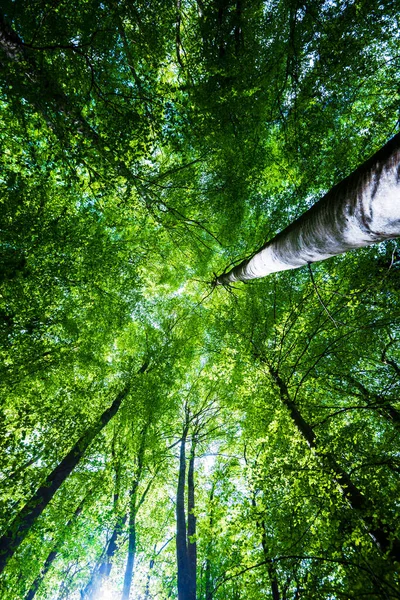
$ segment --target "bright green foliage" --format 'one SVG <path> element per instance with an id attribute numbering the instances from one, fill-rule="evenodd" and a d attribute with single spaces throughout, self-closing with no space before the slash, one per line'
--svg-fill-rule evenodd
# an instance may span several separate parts
<path id="1" fill-rule="evenodd" d="M 125 385 L 130 389 L 114 417 L 99 432 L 8 562 L 0 580 L 2 600 L 120 599 L 128 552 L 129 519 L 134 509 L 136 545 L 131 600 L 176 599 L 175 506 L 180 444 L 186 408 L 191 414 L 186 447 L 196 437 L 195 496 L 198 600 L 323 600 L 399 598 L 399 562 L 379 550 L 367 531 L 382 526 L 391 543 L 400 538 L 400 402 L 399 318 L 400 259 L 395 241 L 352 253 L 304 269 L 229 288 L 212 288 L 213 275 L 245 257 L 289 223 L 387 141 L 397 131 L 400 82 L 398 8 L 396 1 L 312 2 L 227 0 L 33 2 L 3 1 L 0 18 L 0 247 L 1 535 L 17 522 L 20 511 L 74 446 L 99 420 Z M 353 509 L 337 476 L 340 468 L 367 500 L 363 511 Z M 317 441 L 311 449 L 283 398 L 279 380 Z M 103 562 L 109 566 L 94 597 L 89 595 Z M 116 541 L 111 557 L 105 560 L 113 533 Z"/>

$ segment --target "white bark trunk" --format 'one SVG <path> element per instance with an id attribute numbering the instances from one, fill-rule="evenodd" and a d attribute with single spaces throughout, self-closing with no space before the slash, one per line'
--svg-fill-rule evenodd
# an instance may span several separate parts
<path id="1" fill-rule="evenodd" d="M 217 278 L 215 284 L 221 285 L 263 277 L 275 272 L 298 268 L 309 263 L 320 261 L 351 250 L 400 236 L 400 134 L 397 134 L 382 148 L 349 176 L 331 189 L 322 199 L 252 256 L 230 271 Z"/>

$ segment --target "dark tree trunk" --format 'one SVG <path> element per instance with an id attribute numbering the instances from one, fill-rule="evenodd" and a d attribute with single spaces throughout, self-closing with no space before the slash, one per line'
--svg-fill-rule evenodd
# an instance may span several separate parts
<path id="1" fill-rule="evenodd" d="M 272 596 L 273 600 L 280 600 L 280 594 L 279 590 L 277 574 L 275 565 L 272 560 L 269 552 L 268 543 L 264 521 L 258 521 L 258 524 L 261 531 L 263 552 L 266 563 L 271 586 Z"/>
<path id="2" fill-rule="evenodd" d="M 33 600 L 41 584 L 45 578 L 51 567 L 54 561 L 57 557 L 59 553 L 60 548 L 63 542 L 63 538 L 61 538 L 56 544 L 52 551 L 48 555 L 40 572 L 31 585 L 30 588 L 25 596 L 24 600 Z M 86 497 L 77 508 L 71 519 L 66 523 L 65 530 L 67 530 L 79 516 L 81 514 Z"/>
<path id="3" fill-rule="evenodd" d="M 0 574 L 4 569 L 7 562 L 13 555 L 28 534 L 32 526 L 43 512 L 57 491 L 68 477 L 79 462 L 94 439 L 104 428 L 119 410 L 122 402 L 129 392 L 131 386 L 129 384 L 119 393 L 109 408 L 103 412 L 96 423 L 82 435 L 62 461 L 47 477 L 43 484 L 21 510 L 7 531 L 0 539 Z M 148 365 L 144 364 L 139 372 L 143 373 Z"/>
<path id="4" fill-rule="evenodd" d="M 205 568 L 205 600 L 213 600 L 213 587 L 212 583 L 211 564 L 210 558 L 207 555 L 206 559 Z"/>
<path id="5" fill-rule="evenodd" d="M 118 541 L 120 537 L 127 519 L 127 513 L 121 518 L 119 518 L 115 526 L 112 534 L 100 559 L 100 564 L 97 564 L 88 583 L 85 588 L 82 594 L 82 598 L 89 600 L 91 599 L 95 600 L 101 588 L 103 581 L 110 575 L 112 566 L 112 560 L 118 547 Z"/>
<path id="6" fill-rule="evenodd" d="M 137 470 L 130 492 L 129 522 L 128 545 L 128 555 L 124 578 L 123 590 L 121 600 L 129 600 L 134 568 L 134 564 L 136 553 L 136 518 L 139 507 L 144 500 L 146 494 L 149 488 L 149 485 L 142 495 L 138 503 L 138 488 L 143 474 L 145 449 L 148 424 L 142 429 L 141 440 L 137 457 Z"/>
<path id="7" fill-rule="evenodd" d="M 274 600 L 281 600 L 279 589 L 276 567 L 273 561 L 269 550 L 268 541 L 266 533 L 265 521 L 261 519 L 256 519 L 256 525 L 260 532 L 264 558 L 271 586 L 272 598 Z M 257 509 L 256 497 L 254 493 L 252 500 L 252 506 Z"/>
<path id="8" fill-rule="evenodd" d="M 196 535 L 196 518 L 194 512 L 195 508 L 194 481 L 194 467 L 196 443 L 195 435 L 193 436 L 191 446 L 188 473 L 188 506 L 187 549 L 188 557 L 189 579 L 189 595 L 188 600 L 196 600 L 196 582 L 197 560 L 197 545 L 195 537 Z"/>
<path id="9" fill-rule="evenodd" d="M 145 600 L 148 600 L 150 597 L 150 584 L 152 571 L 154 567 L 155 562 L 154 558 L 151 558 L 149 565 L 149 570 L 147 575 L 145 591 L 145 597 L 144 595 Z M 156 545 L 154 548 L 154 555 L 156 551 Z"/>
<path id="10" fill-rule="evenodd" d="M 133 577 L 134 564 L 136 553 L 136 519 L 135 500 L 132 501 L 129 522 L 128 554 L 128 557 L 125 571 L 123 589 L 121 600 L 129 600 L 130 591 Z"/>
<path id="11" fill-rule="evenodd" d="M 358 512 L 364 523 L 368 532 L 378 548 L 396 562 L 400 562 L 400 541 L 392 537 L 390 527 L 385 527 L 383 523 L 378 520 L 375 521 L 371 516 L 374 511 L 367 498 L 357 487 L 352 481 L 349 476 L 336 461 L 332 454 L 324 450 L 319 456 L 320 458 L 333 473 L 334 478 L 341 488 L 343 495 L 347 500 L 352 508 Z M 283 403 L 288 409 L 291 417 L 299 431 L 310 447 L 318 451 L 319 447 L 312 427 L 304 420 L 297 407 L 290 398 L 286 384 L 281 378 L 276 371 L 270 368 L 270 372 L 280 391 L 280 397 Z"/>
<path id="12" fill-rule="evenodd" d="M 185 508 L 185 490 L 186 468 L 186 443 L 189 425 L 186 422 L 181 439 L 178 481 L 176 503 L 176 544 L 177 568 L 178 600 L 189 600 L 189 565 L 187 549 Z"/>
<path id="13" fill-rule="evenodd" d="M 213 585 L 211 568 L 210 551 L 212 547 L 212 543 L 207 545 L 207 551 L 205 571 L 205 600 L 213 600 Z M 215 485 L 213 481 L 210 493 L 209 502 L 210 506 L 209 523 L 209 529 L 212 534 L 214 522 L 214 511 L 213 502 L 215 489 Z"/>

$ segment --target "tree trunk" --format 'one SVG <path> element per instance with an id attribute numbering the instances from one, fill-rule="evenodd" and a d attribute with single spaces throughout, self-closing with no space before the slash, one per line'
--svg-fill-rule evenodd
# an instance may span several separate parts
<path id="1" fill-rule="evenodd" d="M 129 523 L 128 553 L 128 557 L 125 571 L 123 589 L 121 600 L 129 600 L 130 593 L 133 576 L 134 563 L 135 559 L 136 551 L 136 506 L 135 508 L 136 500 L 136 491 L 135 494 L 135 500 L 132 499 Z"/>
<path id="2" fill-rule="evenodd" d="M 265 526 L 265 522 L 263 521 L 258 523 L 261 529 L 263 551 L 265 560 L 267 561 L 267 568 L 271 586 L 272 596 L 273 600 L 281 600 L 280 597 L 277 574 L 276 568 L 274 563 L 271 559 L 269 552 Z"/>
<path id="3" fill-rule="evenodd" d="M 0 539 L 0 574 L 4 569 L 7 563 L 28 534 L 32 526 L 43 512 L 59 488 L 68 477 L 79 462 L 94 439 L 104 428 L 118 411 L 122 402 L 129 392 L 130 388 L 130 383 L 119 393 L 109 408 L 102 413 L 97 422 L 82 435 L 62 461 L 47 477 L 43 484 L 21 510 L 7 531 Z M 141 367 L 139 372 L 143 373 L 147 367 L 147 363 Z"/>
<path id="4" fill-rule="evenodd" d="M 137 496 L 138 488 L 142 477 L 144 464 L 144 458 L 148 425 L 147 422 L 141 433 L 141 440 L 137 457 L 137 470 L 130 492 L 130 503 L 128 545 L 128 557 L 125 571 L 123 589 L 121 600 L 129 600 L 130 591 L 132 582 L 135 557 L 136 553 L 136 518 L 139 507 L 144 500 L 146 494 L 149 488 L 149 485 L 144 492 L 139 502 L 138 503 Z"/>
<path id="5" fill-rule="evenodd" d="M 364 522 L 366 529 L 378 548 L 384 553 L 388 555 L 393 561 L 400 562 L 400 542 L 392 536 L 389 527 L 385 527 L 383 523 L 378 520 L 375 521 L 371 516 L 374 512 L 370 503 L 361 491 L 354 484 L 348 475 L 336 461 L 334 457 L 331 453 L 325 451 L 318 456 L 329 468 L 333 472 L 335 481 L 338 483 L 344 496 L 352 508 L 356 510 Z M 290 398 L 286 384 L 274 369 L 269 368 L 270 373 L 280 391 L 280 397 L 283 403 L 288 409 L 291 417 L 299 431 L 310 447 L 318 451 L 319 449 L 316 437 L 312 428 L 303 418 L 295 404 Z"/>
<path id="6" fill-rule="evenodd" d="M 185 449 L 189 425 L 186 422 L 182 435 L 180 447 L 180 453 L 179 470 L 176 503 L 176 544 L 177 566 L 177 574 L 178 600 L 189 600 L 189 565 L 187 549 L 185 508 L 185 489 L 186 467 L 186 458 Z"/>
<path id="7" fill-rule="evenodd" d="M 145 591 L 145 595 L 144 596 L 145 600 L 149 600 L 150 596 L 150 584 L 152 571 L 154 567 L 155 562 L 155 558 L 151 558 L 150 561 L 149 566 L 149 570 L 147 575 Z M 154 547 L 154 556 L 156 553 L 156 544 Z"/>
<path id="8" fill-rule="evenodd" d="M 115 450 L 115 443 L 118 429 L 114 427 L 114 433 L 111 452 L 115 471 L 115 484 L 113 504 L 113 511 L 117 518 L 111 537 L 106 544 L 106 546 L 102 553 L 98 562 L 92 572 L 90 579 L 80 596 L 84 599 L 88 599 L 92 598 L 96 600 L 97 596 L 100 591 L 104 579 L 110 576 L 112 565 L 112 560 L 118 546 L 118 540 L 122 532 L 127 519 L 127 512 L 122 517 L 119 512 L 120 483 L 121 475 L 121 466 Z"/>
<path id="9" fill-rule="evenodd" d="M 212 576 L 210 555 L 210 551 L 212 544 L 208 543 L 207 548 L 206 560 L 205 571 L 205 600 L 213 600 L 213 585 Z M 215 489 L 215 483 L 213 482 L 210 492 L 209 503 L 210 507 L 209 522 L 209 529 L 212 535 L 213 530 L 214 520 L 214 508 L 213 504 Z"/>
<path id="10" fill-rule="evenodd" d="M 110 574 L 112 566 L 112 560 L 118 547 L 118 541 L 127 519 L 127 513 L 123 517 L 118 519 L 110 539 L 109 540 L 99 562 L 96 566 L 89 581 L 84 590 L 82 597 L 87 600 L 91 599 L 95 600 L 101 589 L 103 582 Z"/>
<path id="11" fill-rule="evenodd" d="M 256 524 L 261 534 L 261 540 L 263 551 L 264 558 L 271 586 L 272 598 L 274 600 L 281 600 L 280 595 L 276 568 L 271 557 L 268 545 L 268 541 L 266 533 L 265 520 L 256 519 Z M 257 510 L 256 496 L 254 493 L 252 500 L 252 506 Z"/>
<path id="12" fill-rule="evenodd" d="M 350 175 L 331 189 L 320 201 L 265 245 L 250 258 L 215 280 L 215 285 L 224 285 L 237 281 L 243 281 L 267 276 L 272 273 L 296 268 L 378 242 L 400 236 L 400 180 L 398 173 L 400 162 L 400 134 L 398 134 Z"/>
<path id="13" fill-rule="evenodd" d="M 193 435 L 190 452 L 190 456 L 188 472 L 188 499 L 187 508 L 188 512 L 187 543 L 188 562 L 189 574 L 189 595 L 188 600 L 196 600 L 196 582 L 197 560 L 197 543 L 195 538 L 196 534 L 196 518 L 194 512 L 195 508 L 194 483 L 194 467 L 196 443 L 195 435 Z"/>
<path id="14" fill-rule="evenodd" d="M 31 585 L 30 588 L 25 596 L 24 600 L 33 600 L 40 586 L 58 555 L 61 546 L 63 542 L 63 538 L 61 538 L 56 544 L 52 551 L 48 555 L 40 572 Z M 69 519 L 65 526 L 65 531 L 67 531 L 72 524 L 79 516 L 81 514 L 86 497 L 85 497 L 79 505 L 70 520 Z"/>

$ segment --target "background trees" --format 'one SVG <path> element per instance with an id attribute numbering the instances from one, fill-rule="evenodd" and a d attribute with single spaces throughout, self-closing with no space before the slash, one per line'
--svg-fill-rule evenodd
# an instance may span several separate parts
<path id="1" fill-rule="evenodd" d="M 1 534 L 13 551 L 2 553 L 1 595 L 3 599 L 177 598 L 180 585 L 176 529 L 187 520 L 181 548 L 190 549 L 191 583 L 180 595 L 200 599 L 398 598 L 399 480 L 399 258 L 395 240 L 339 257 L 305 270 L 276 274 L 268 280 L 214 290 L 208 283 L 230 263 L 233 267 L 285 227 L 395 135 L 398 124 L 398 10 L 394 2 L 253 2 L 220 0 L 203 2 L 60 2 L 3 3 L 0 24 L 1 146 L 0 277 L 1 401 Z M 74 460 L 54 489 L 53 479 L 72 452 Z"/>

